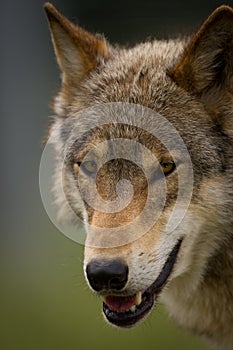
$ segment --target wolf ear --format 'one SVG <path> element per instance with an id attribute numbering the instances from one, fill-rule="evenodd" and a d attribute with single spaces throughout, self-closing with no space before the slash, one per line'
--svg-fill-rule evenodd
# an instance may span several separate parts
<path id="1" fill-rule="evenodd" d="M 191 93 L 200 97 L 207 96 L 211 90 L 211 95 L 217 97 L 218 91 L 229 89 L 232 94 L 233 77 L 233 9 L 227 6 L 221 6 L 214 11 L 201 27 L 199 31 L 193 36 L 191 40 L 178 63 L 168 71 L 168 75 L 180 86 Z"/>
<path id="2" fill-rule="evenodd" d="M 93 35 L 81 28 L 75 25 L 62 15 L 58 11 L 51 3 L 45 3 L 44 7 L 46 12 L 50 28 L 54 48 L 58 63 L 63 74 L 63 81 L 74 81 L 79 82 L 94 69 L 98 66 L 99 63 L 109 57 L 109 50 L 105 41 Z"/>

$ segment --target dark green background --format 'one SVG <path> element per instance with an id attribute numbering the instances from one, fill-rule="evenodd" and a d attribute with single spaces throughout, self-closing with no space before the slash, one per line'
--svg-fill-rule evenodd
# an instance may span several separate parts
<path id="1" fill-rule="evenodd" d="M 1 222 L 0 255 L 1 286 L 0 291 L 1 348 L 5 350 L 78 349 L 159 349 L 172 350 L 176 349 L 203 350 L 211 349 L 198 339 L 179 329 L 168 317 L 163 307 L 159 306 L 145 323 L 130 331 L 117 330 L 104 323 L 101 314 L 101 301 L 91 295 L 84 281 L 82 270 L 82 248 L 59 233 L 49 220 L 40 200 L 38 176 L 39 163 L 42 150 L 41 141 L 48 123 L 48 116 L 52 113 L 48 107 L 48 103 L 59 88 L 59 74 L 53 52 L 46 21 L 42 8 L 43 0 L 0 1 L 1 65 L 1 183 Z M 151 37 L 161 38 L 194 31 L 215 7 L 221 4 L 221 1 L 200 0 L 184 1 L 114 1 L 54 0 L 53 3 L 65 14 L 89 30 L 105 34 L 109 41 L 128 44 Z M 204 322 L 205 314 L 200 321 Z M 231 0 L 228 5 L 233 5 Z"/>

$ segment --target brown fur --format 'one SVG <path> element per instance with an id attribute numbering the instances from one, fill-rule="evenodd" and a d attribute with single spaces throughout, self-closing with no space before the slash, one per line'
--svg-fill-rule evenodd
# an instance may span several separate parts
<path id="1" fill-rule="evenodd" d="M 167 236 L 164 229 L 177 197 L 177 175 L 175 171 L 167 178 L 167 192 L 166 203 L 158 221 L 150 230 L 136 240 L 121 246 L 104 249 L 97 246 L 103 237 L 97 235 L 93 228 L 88 232 L 85 253 L 85 267 L 91 261 L 97 259 L 121 258 L 129 267 L 128 281 L 125 289 L 116 295 L 132 295 L 140 290 L 146 290 L 159 274 L 170 251 L 177 239 L 184 237 L 177 260 L 168 282 L 161 294 L 161 298 L 176 321 L 182 326 L 208 338 L 223 348 L 232 349 L 233 345 L 232 329 L 233 325 L 233 221 L 232 217 L 233 205 L 233 147 L 233 10 L 227 6 L 220 7 L 208 18 L 197 33 L 189 40 L 185 39 L 147 42 L 128 49 L 111 47 L 104 39 L 91 34 L 76 26 L 59 13 L 51 4 L 47 3 L 45 7 L 48 17 L 56 54 L 63 75 L 61 91 L 55 99 L 54 108 L 57 117 L 52 128 L 55 132 L 54 143 L 58 157 L 54 188 L 60 215 L 64 220 L 69 220 L 69 205 L 61 198 L 58 178 L 61 170 L 62 155 L 72 126 L 68 117 L 76 116 L 83 109 L 112 102 L 132 103 L 150 108 L 164 116 L 178 131 L 185 143 L 191 157 L 194 174 L 193 194 L 191 202 L 184 219 L 171 235 Z M 83 203 L 73 190 L 77 185 L 76 177 L 79 171 L 77 165 L 94 145 L 112 137 L 135 139 L 144 144 L 155 154 L 160 164 L 173 156 L 156 140 L 134 128 L 126 128 L 122 126 L 100 127 L 90 133 L 91 125 L 102 120 L 94 116 L 78 119 L 77 136 L 86 135 L 84 140 L 70 150 L 64 178 L 66 196 L 75 213 L 81 216 L 87 224 L 93 223 L 98 226 L 108 228 L 121 226 L 130 221 L 141 211 L 147 196 L 146 183 L 142 173 L 131 164 L 122 160 L 107 163 L 101 169 L 97 178 L 98 191 L 104 199 L 112 201 L 116 198 L 116 185 L 120 179 L 128 179 L 135 188 L 134 197 L 127 209 L 115 214 L 103 213 Z M 160 207 L 156 201 L 151 216 Z M 103 148 L 98 158 L 102 158 L 107 150 Z M 185 166 L 180 158 L 181 168 Z M 150 125 L 150 119 L 144 123 Z M 109 291 L 98 294 L 106 295 Z"/>

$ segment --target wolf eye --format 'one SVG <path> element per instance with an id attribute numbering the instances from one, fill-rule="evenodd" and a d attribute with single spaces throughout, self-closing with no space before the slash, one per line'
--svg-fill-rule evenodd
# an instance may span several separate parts
<path id="1" fill-rule="evenodd" d="M 86 162 L 79 163 L 81 167 L 82 170 L 88 175 L 90 175 L 96 173 L 97 169 L 97 164 L 93 161 L 84 161 Z"/>
<path id="2" fill-rule="evenodd" d="M 161 168 L 163 172 L 165 175 L 166 176 L 167 176 L 172 173 L 175 169 L 176 167 L 175 163 L 171 161 L 172 162 L 164 162 L 160 163 Z"/>

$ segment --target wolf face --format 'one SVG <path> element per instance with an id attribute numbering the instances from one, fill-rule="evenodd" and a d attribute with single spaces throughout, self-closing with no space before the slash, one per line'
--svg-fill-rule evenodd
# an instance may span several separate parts
<path id="1" fill-rule="evenodd" d="M 111 47 L 103 38 L 93 35 L 74 25 L 58 12 L 50 3 L 45 5 L 57 59 L 62 72 L 62 88 L 54 102 L 54 109 L 57 116 L 51 128 L 58 163 L 55 176 L 55 192 L 60 215 L 64 219 L 69 219 L 67 207 L 60 195 L 61 189 L 57 180 L 63 171 L 63 189 L 66 194 L 66 199 L 75 214 L 83 219 L 87 232 L 85 251 L 84 270 L 88 284 L 94 292 L 104 298 L 103 311 L 107 320 L 115 326 L 130 327 L 143 320 L 152 309 L 159 295 L 179 323 L 222 344 L 232 344 L 233 307 L 232 296 L 232 255 L 232 213 L 233 205 L 232 177 L 233 63 L 233 10 L 225 5 L 216 10 L 191 39 L 148 42 L 129 49 Z M 173 230 L 168 231 L 168 224 L 177 202 L 180 198 L 180 208 L 184 211 Z M 219 288 L 221 288 L 221 302 L 228 306 L 219 312 Z M 200 323 L 200 315 L 206 315 L 205 323 Z M 140 215 L 146 206 L 146 215 Z"/>

